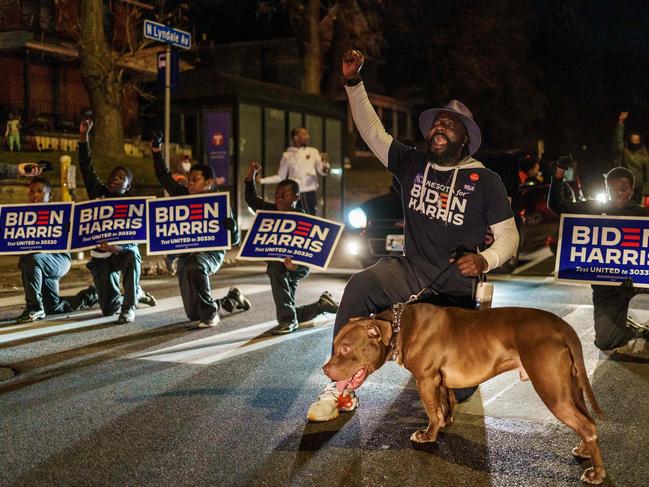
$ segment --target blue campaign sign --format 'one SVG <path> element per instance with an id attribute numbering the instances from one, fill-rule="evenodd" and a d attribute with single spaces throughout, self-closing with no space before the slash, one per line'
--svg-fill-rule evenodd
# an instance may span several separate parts
<path id="1" fill-rule="evenodd" d="M 150 39 L 166 43 L 180 48 L 189 49 L 191 48 L 191 34 L 188 32 L 164 25 L 154 21 L 148 20 L 144 20 L 144 36 Z"/>
<path id="2" fill-rule="evenodd" d="M 256 216 L 243 244 L 237 258 L 245 260 L 278 260 L 282 261 L 289 256 L 294 262 L 320 269 L 325 270 L 328 266 L 343 229 L 344 225 L 339 223 L 301 213 L 270 211 L 258 211 Z"/>
<path id="3" fill-rule="evenodd" d="M 0 254 L 18 254 L 38 252 L 65 252 L 69 246 L 69 224 L 71 220 L 73 203 L 69 202 L 61 203 L 50 203 L 10 205 L 1 205 L 0 210 Z"/>
<path id="4" fill-rule="evenodd" d="M 231 248 L 231 235 L 225 224 L 225 220 L 230 216 L 229 193 L 208 193 L 195 195 L 152 199 L 147 202 L 147 255 L 194 252 L 213 250 L 223 250 Z"/>
<path id="5" fill-rule="evenodd" d="M 112 244 L 127 243 L 141 243 L 146 241 L 146 230 L 145 213 L 147 197 L 128 197 L 122 198 L 101 199 L 78 203 L 74 207 L 70 250 L 81 250 L 93 248 L 104 242 Z"/>
<path id="6" fill-rule="evenodd" d="M 649 217 L 629 217 L 574 215 L 565 214 L 561 218 L 558 252 L 556 261 L 555 274 L 557 280 L 574 281 L 605 285 L 618 285 L 627 278 L 632 278 L 635 287 L 649 287 Z"/>

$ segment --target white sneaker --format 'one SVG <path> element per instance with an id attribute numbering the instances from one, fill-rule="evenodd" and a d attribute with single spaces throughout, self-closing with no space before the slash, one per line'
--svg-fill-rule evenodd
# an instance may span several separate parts
<path id="1" fill-rule="evenodd" d="M 321 422 L 333 420 L 338 417 L 340 411 L 346 412 L 356 409 L 359 403 L 358 399 L 353 391 L 346 391 L 341 395 L 336 388 L 335 383 L 329 383 L 323 390 L 316 401 L 310 405 L 307 413 L 307 417 L 310 421 Z"/>
<path id="2" fill-rule="evenodd" d="M 631 340 L 624 345 L 616 348 L 612 350 L 618 353 L 635 357 L 640 358 L 649 358 L 649 344 L 646 339 L 640 338 L 636 338 Z"/>
<path id="3" fill-rule="evenodd" d="M 200 321 L 197 325 L 198 328 L 206 328 L 215 327 L 219 324 L 220 320 L 219 315 L 217 314 L 210 320 L 204 320 Z"/>

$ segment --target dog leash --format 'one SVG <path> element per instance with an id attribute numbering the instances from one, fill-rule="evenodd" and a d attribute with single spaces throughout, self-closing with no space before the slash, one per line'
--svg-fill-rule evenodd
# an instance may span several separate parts
<path id="1" fill-rule="evenodd" d="M 429 289 L 435 294 L 440 294 L 432 287 L 439 279 L 455 262 L 459 257 L 471 251 L 460 244 L 452 254 L 454 260 L 441 270 L 435 279 L 427 285 L 422 288 L 419 292 L 410 296 L 406 302 L 400 302 L 392 305 L 392 309 L 395 319 L 391 324 L 392 330 L 392 334 L 389 346 L 389 361 L 395 361 L 398 357 L 398 352 L 396 349 L 397 336 L 401 328 L 401 318 L 406 306 L 411 303 L 418 300 L 421 295 L 427 290 Z M 479 277 L 482 282 L 483 276 L 479 276 Z"/>

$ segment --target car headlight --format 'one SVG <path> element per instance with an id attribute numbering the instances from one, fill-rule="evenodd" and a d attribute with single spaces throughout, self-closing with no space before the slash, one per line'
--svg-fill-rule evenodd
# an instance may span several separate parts
<path id="1" fill-rule="evenodd" d="M 598 193 L 595 198 L 598 202 L 603 203 L 605 203 L 609 201 L 608 195 L 604 192 L 600 192 L 602 193 Z"/>
<path id="2" fill-rule="evenodd" d="M 349 239 L 346 243 L 346 249 L 348 253 L 354 256 L 356 256 L 360 254 L 361 247 L 359 241 L 356 239 Z"/>
<path id="3" fill-rule="evenodd" d="M 367 223 L 367 217 L 365 212 L 360 208 L 355 208 L 349 212 L 348 216 L 348 220 L 351 226 L 358 229 L 366 227 Z"/>

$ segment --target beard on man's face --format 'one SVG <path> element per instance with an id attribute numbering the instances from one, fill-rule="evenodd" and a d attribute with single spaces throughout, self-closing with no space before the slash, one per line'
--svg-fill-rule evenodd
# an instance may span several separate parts
<path id="1" fill-rule="evenodd" d="M 633 152 L 640 150 L 641 146 L 642 145 L 638 143 L 638 144 L 630 142 L 628 142 L 627 145 L 629 150 Z"/>
<path id="2" fill-rule="evenodd" d="M 427 157 L 428 161 L 441 165 L 449 165 L 454 164 L 460 160 L 456 157 L 462 145 L 460 142 L 453 142 L 444 134 L 434 134 L 428 141 L 428 153 Z M 445 149 L 441 152 L 435 152 L 431 150 L 432 139 L 436 136 L 445 138 L 447 142 Z"/>

